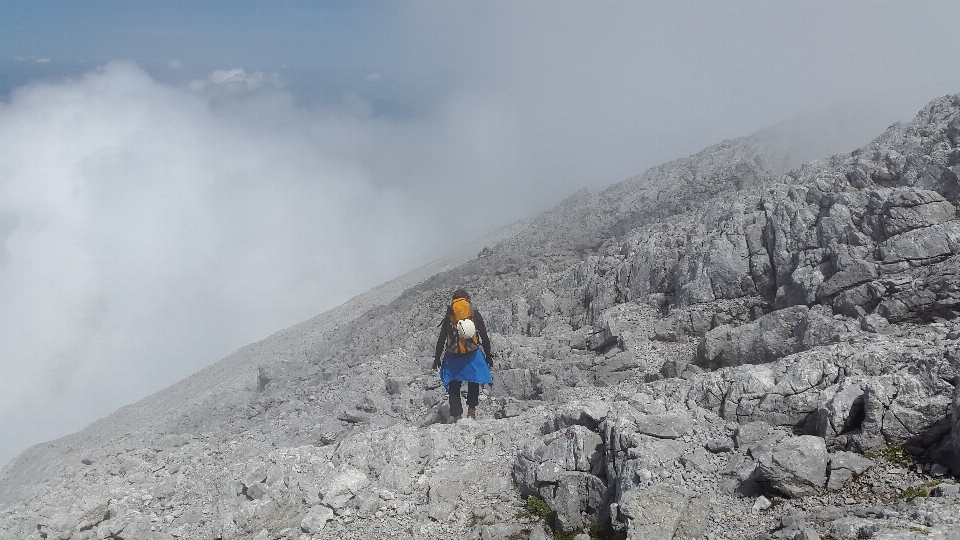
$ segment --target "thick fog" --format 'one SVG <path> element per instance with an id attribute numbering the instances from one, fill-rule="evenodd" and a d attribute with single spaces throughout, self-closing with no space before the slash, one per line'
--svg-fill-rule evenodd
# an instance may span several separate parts
<path id="1" fill-rule="evenodd" d="M 46 21 L 35 2 L 0 4 L 0 351 L 0 465 L 30 445 L 61 436 L 183 378 L 247 344 L 323 311 L 494 229 L 541 212 L 583 187 L 594 191 L 715 143 L 797 117 L 807 118 L 798 148 L 852 150 L 941 94 L 960 92 L 960 49 L 954 45 L 960 7 L 956 2 L 900 2 L 361 3 L 331 11 L 297 3 L 259 4 L 97 3 L 89 19 L 79 12 Z M 171 15 L 180 9 L 230 12 L 221 19 Z"/>

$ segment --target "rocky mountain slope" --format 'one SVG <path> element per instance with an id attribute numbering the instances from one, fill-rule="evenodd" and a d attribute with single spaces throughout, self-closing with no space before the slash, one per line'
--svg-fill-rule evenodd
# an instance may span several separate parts
<path id="1" fill-rule="evenodd" d="M 724 142 L 593 195 L 581 192 L 531 223 L 517 225 L 464 258 L 439 263 L 360 296 L 345 305 L 241 350 L 204 371 L 65 438 L 32 448 L 0 472 L 0 539 L 90 539 L 551 538 L 708 539 L 774 538 L 960 538 L 960 391 L 960 95 L 933 100 L 911 123 L 895 125 L 863 149 L 801 166 L 773 131 Z M 445 396 L 430 366 L 440 316 L 452 290 L 466 286 L 488 323 L 497 355 L 494 388 L 482 394 L 479 419 L 444 425 Z"/>

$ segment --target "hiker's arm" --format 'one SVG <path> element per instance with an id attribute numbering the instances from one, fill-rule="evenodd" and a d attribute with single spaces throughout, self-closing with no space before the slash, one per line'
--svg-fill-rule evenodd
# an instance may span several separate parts
<path id="1" fill-rule="evenodd" d="M 479 311 L 475 311 L 473 317 L 476 329 L 481 339 L 481 345 L 488 364 L 492 365 L 491 346 L 490 340 L 487 332 L 483 318 Z"/>
<path id="2" fill-rule="evenodd" d="M 433 369 L 439 369 L 441 362 L 441 358 L 445 347 L 447 331 L 447 327 L 450 323 L 445 319 L 441 325 L 440 334 L 436 346 L 435 353 L 435 357 L 433 365 Z"/>

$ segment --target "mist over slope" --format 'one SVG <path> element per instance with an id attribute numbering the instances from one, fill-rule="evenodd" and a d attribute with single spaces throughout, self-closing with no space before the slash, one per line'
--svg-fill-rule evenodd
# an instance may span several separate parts
<path id="1" fill-rule="evenodd" d="M 467 238 L 548 209 L 582 186 L 605 187 L 612 180 L 697 149 L 712 137 L 699 130 L 664 148 L 624 139 L 621 131 L 608 123 L 601 139 L 577 130 L 550 130 L 532 109 L 456 94 L 412 119 L 372 113 L 356 95 L 344 102 L 302 108 L 277 76 L 231 68 L 173 85 L 131 62 L 112 62 L 61 80 L 42 79 L 11 91 L 0 109 L 0 219 L 0 370 L 0 465 L 34 444 L 66 435 L 115 410 L 166 387 L 240 347 L 339 304 L 374 285 L 458 248 L 445 232 L 444 207 L 454 191 L 469 192 L 471 211 L 478 217 L 458 224 L 460 238 Z M 796 123 L 781 139 L 796 163 L 860 146 L 904 113 L 861 104 L 854 113 L 835 111 Z M 591 160 L 576 159 L 563 146 L 576 148 Z M 521 136 L 518 125 L 536 129 Z M 590 137 L 590 148 L 574 141 Z"/>
<path id="2" fill-rule="evenodd" d="M 32 448 L 0 472 L 0 538 L 518 538 L 592 530 L 595 536 L 638 538 L 806 538 L 814 536 L 889 538 L 949 537 L 959 506 L 949 474 L 960 472 L 958 285 L 960 242 L 960 96 L 931 101 L 910 124 L 897 124 L 860 150 L 793 168 L 813 150 L 795 148 L 782 128 L 718 144 L 592 195 L 583 191 L 529 223 L 521 224 L 461 260 L 399 279 L 324 314 L 247 347 L 206 370 L 65 438 Z M 452 290 L 467 286 L 491 329 L 496 358 L 495 387 L 482 398 L 480 419 L 444 425 L 444 394 L 429 366 L 440 316 Z M 518 516 L 523 498 L 536 495 L 555 512 L 546 527 L 534 516 Z M 941 497 L 904 500 L 903 492 L 931 494 L 936 484 Z M 890 447 L 909 457 L 893 461 Z"/>

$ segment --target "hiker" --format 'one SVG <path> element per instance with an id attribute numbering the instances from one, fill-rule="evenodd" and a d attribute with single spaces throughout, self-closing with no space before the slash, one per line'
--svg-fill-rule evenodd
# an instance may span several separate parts
<path id="1" fill-rule="evenodd" d="M 462 417 L 463 411 L 460 392 L 462 383 L 467 382 L 467 394 L 468 416 L 475 419 L 481 384 L 493 384 L 491 373 L 492 361 L 490 342 L 481 313 L 470 306 L 470 296 L 464 289 L 458 289 L 453 294 L 452 301 L 440 326 L 441 331 L 437 342 L 433 369 L 438 371 L 444 386 L 449 395 L 450 413 L 449 423 L 455 423 Z"/>

